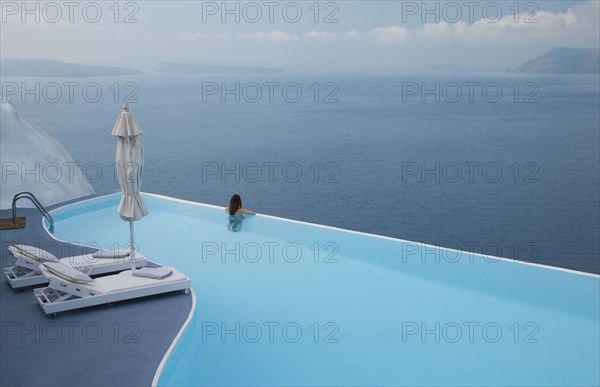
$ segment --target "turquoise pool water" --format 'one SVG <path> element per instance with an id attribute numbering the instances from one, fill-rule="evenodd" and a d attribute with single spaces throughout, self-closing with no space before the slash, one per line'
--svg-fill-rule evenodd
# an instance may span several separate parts
<path id="1" fill-rule="evenodd" d="M 600 384 L 600 292 L 599 277 L 540 267 L 413 243 L 261 216 L 246 219 L 239 234 L 226 230 L 227 215 L 222 209 L 146 195 L 150 215 L 136 223 L 136 240 L 142 253 L 151 260 L 177 267 L 191 278 L 198 302 L 193 319 L 165 366 L 158 383 L 167 386 L 198 385 L 249 386 L 312 385 L 405 385 L 590 386 Z M 56 238 L 82 244 L 95 244 L 107 248 L 122 247 L 129 241 L 128 224 L 119 219 L 116 209 L 120 195 L 111 195 L 54 210 Z"/>

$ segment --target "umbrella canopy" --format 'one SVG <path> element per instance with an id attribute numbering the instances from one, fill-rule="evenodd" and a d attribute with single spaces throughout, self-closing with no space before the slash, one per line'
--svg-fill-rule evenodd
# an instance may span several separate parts
<path id="1" fill-rule="evenodd" d="M 140 136 L 143 131 L 129 110 L 128 104 L 124 103 L 122 111 L 112 131 L 112 135 L 117 136 L 116 167 L 119 182 L 123 195 L 118 208 L 118 213 L 122 219 L 130 222 L 130 235 L 132 259 L 135 253 L 133 226 L 133 221 L 139 220 L 149 213 L 140 194 L 140 189 L 143 165 L 143 149 Z"/>

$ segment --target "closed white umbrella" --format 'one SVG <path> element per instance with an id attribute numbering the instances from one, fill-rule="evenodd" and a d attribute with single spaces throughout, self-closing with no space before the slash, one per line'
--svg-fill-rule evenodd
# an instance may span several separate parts
<path id="1" fill-rule="evenodd" d="M 142 132 L 141 126 L 137 122 L 132 113 L 129 112 L 128 103 L 124 103 L 122 111 L 112 131 L 112 135 L 117 136 L 116 167 L 119 182 L 123 195 L 118 208 L 118 213 L 123 220 L 130 222 L 130 238 L 131 248 L 132 270 L 135 270 L 135 258 L 134 227 L 133 222 L 139 220 L 149 213 L 140 194 L 140 189 L 143 165 L 143 149 L 140 136 Z"/>

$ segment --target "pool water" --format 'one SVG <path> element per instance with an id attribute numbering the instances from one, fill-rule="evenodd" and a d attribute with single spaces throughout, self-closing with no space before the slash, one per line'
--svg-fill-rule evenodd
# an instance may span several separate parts
<path id="1" fill-rule="evenodd" d="M 147 259 L 176 267 L 191 278 L 197 301 L 193 319 L 160 374 L 159 385 L 170 386 L 195 385 L 226 386 L 340 385 L 449 386 L 459 385 L 536 386 L 594 386 L 600 384 L 600 289 L 598 276 L 548 268 L 414 243 L 258 215 L 244 220 L 241 232 L 227 231 L 227 213 L 221 208 L 148 195 L 144 196 L 151 214 L 135 224 L 136 243 Z M 121 195 L 109 195 L 54 210 L 56 238 L 76 243 L 98 245 L 105 248 L 124 247 L 129 239 L 129 224 L 119 219 L 116 209 Z"/>

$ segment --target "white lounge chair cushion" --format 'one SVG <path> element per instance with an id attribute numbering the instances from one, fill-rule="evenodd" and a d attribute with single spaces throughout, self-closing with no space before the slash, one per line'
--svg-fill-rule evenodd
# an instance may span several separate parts
<path id="1" fill-rule="evenodd" d="M 92 267 L 109 267 L 113 265 L 121 263 L 132 262 L 131 256 L 120 258 L 96 258 L 91 254 L 85 255 L 67 257 L 63 258 L 58 261 L 61 263 L 80 270 L 86 269 Z M 135 261 L 137 266 L 145 266 L 146 260 L 141 254 L 137 253 L 135 256 Z"/>
<path id="2" fill-rule="evenodd" d="M 58 258 L 51 253 L 45 250 L 32 246 L 20 244 L 16 244 L 18 245 L 9 246 L 8 249 L 16 258 L 20 258 L 24 257 L 40 262 L 59 262 Z"/>
<path id="3" fill-rule="evenodd" d="M 47 270 L 59 277 L 72 282 L 84 284 L 85 283 L 93 282 L 93 279 L 86 274 L 78 270 L 71 267 L 58 262 L 47 262 L 42 265 L 47 269 Z"/>
<path id="4" fill-rule="evenodd" d="M 91 255 L 94 258 L 124 258 L 129 256 L 131 251 L 129 250 L 117 249 L 119 250 L 99 250 Z"/>
<path id="5" fill-rule="evenodd" d="M 116 275 L 113 275 L 96 278 L 95 283 L 107 293 L 114 293 L 155 286 L 161 284 L 189 280 L 186 276 L 173 267 L 169 267 L 165 266 L 165 268 L 174 272 L 170 276 L 164 279 L 160 280 L 145 277 L 133 276 L 131 270 L 124 271 Z M 89 284 L 83 285 L 88 286 Z"/>
<path id="6" fill-rule="evenodd" d="M 156 279 L 163 279 L 172 275 L 173 271 L 172 269 L 165 267 L 157 267 L 153 268 L 145 267 L 133 271 L 132 275 L 134 276 L 151 278 Z"/>
<path id="7" fill-rule="evenodd" d="M 80 289 L 96 294 L 102 294 L 126 292 L 148 287 L 156 286 L 160 284 L 171 283 L 182 281 L 188 281 L 190 279 L 173 267 L 163 267 L 173 272 L 170 276 L 164 279 L 160 280 L 145 277 L 133 276 L 131 270 L 124 271 L 118 274 L 99 277 L 88 283 L 77 284 L 70 280 L 57 275 L 44 265 L 40 265 L 41 272 L 49 279 L 61 280 L 69 284 L 75 285 Z M 56 289 L 65 292 L 69 292 L 69 288 L 61 286 Z"/>

